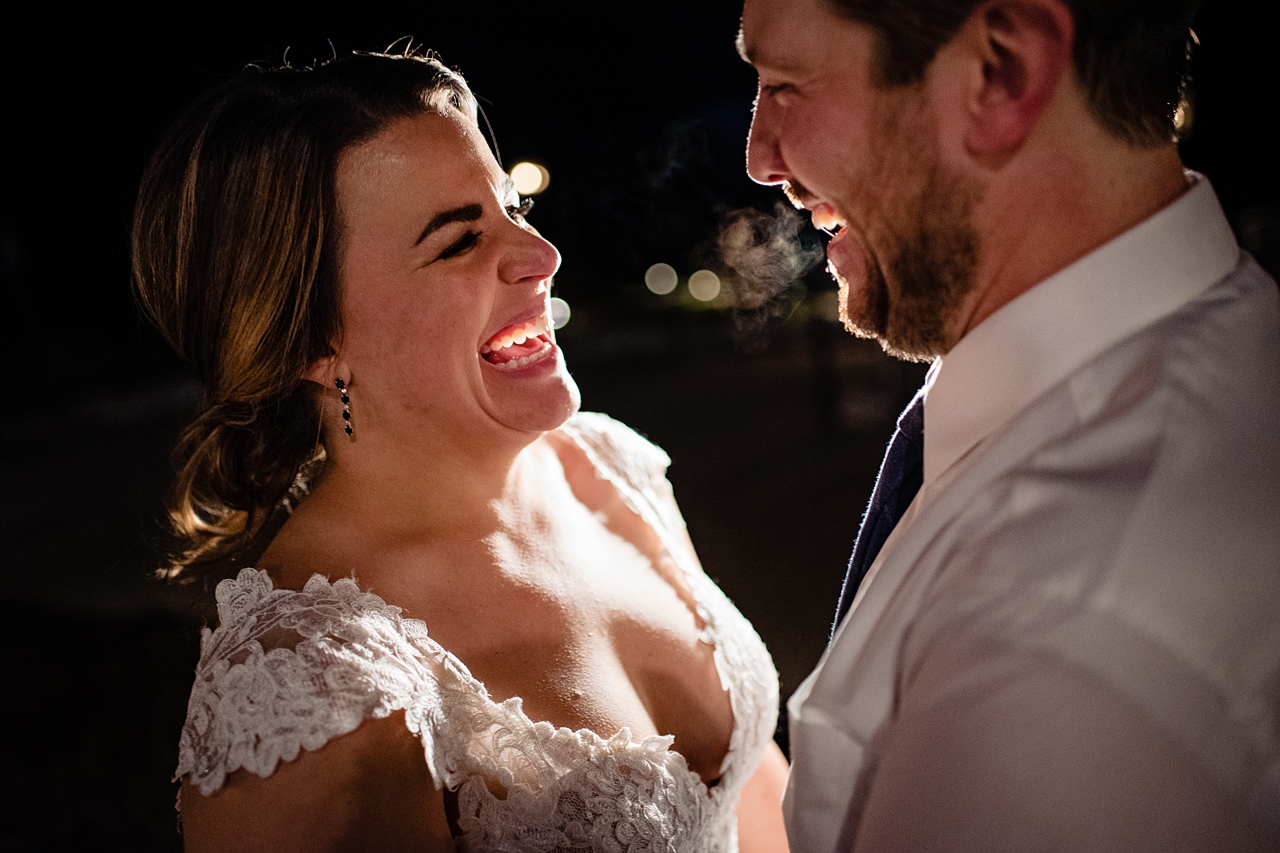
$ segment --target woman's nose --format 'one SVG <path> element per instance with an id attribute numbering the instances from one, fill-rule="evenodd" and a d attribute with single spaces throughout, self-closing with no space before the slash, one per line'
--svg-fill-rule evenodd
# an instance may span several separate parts
<path id="1" fill-rule="evenodd" d="M 518 234 L 514 234 L 513 245 L 502 262 L 499 274 L 504 282 L 511 284 L 542 281 L 553 276 L 560 266 L 561 257 L 556 247 L 530 226 L 520 227 Z"/>

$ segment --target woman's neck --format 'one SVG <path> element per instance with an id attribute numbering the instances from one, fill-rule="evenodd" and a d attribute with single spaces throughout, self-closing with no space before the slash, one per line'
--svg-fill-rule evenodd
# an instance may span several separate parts
<path id="1" fill-rule="evenodd" d="M 530 483 L 520 474 L 528 465 L 531 449 L 542 435 L 501 428 L 495 436 L 435 434 L 428 437 L 416 435 L 405 441 L 384 440 L 372 435 L 362 447 L 359 439 L 343 447 L 344 436 L 338 439 L 314 496 L 343 507 L 346 511 L 373 520 L 392 533 L 397 528 L 455 531 L 477 526 L 488 527 L 496 505 L 510 500 Z"/>
<path id="2" fill-rule="evenodd" d="M 446 435 L 393 448 L 372 438 L 357 437 L 350 445 L 334 447 L 319 479 L 263 555 L 258 564 L 289 586 L 302 584 L 314 571 L 337 577 L 349 575 L 355 565 L 378 565 L 372 556 L 390 551 L 410 552 L 489 541 L 497 533 L 520 523 L 521 517 L 537 506 L 545 453 L 555 453 L 538 435 L 512 435 L 508 442 L 477 448 L 473 442 L 450 441 Z"/>

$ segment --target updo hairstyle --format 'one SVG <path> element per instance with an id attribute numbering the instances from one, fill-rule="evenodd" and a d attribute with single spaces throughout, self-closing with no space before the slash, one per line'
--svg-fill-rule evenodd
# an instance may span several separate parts
<path id="1" fill-rule="evenodd" d="M 168 512 L 177 547 L 162 575 L 171 578 L 204 574 L 247 553 L 304 468 L 323 459 L 320 388 L 302 378 L 308 368 L 332 352 L 342 333 L 339 303 L 341 220 L 335 184 L 340 155 L 395 122 L 426 113 L 460 111 L 475 121 L 476 104 L 464 80 L 433 57 L 407 51 L 402 55 L 355 53 L 312 68 L 251 68 L 214 88 L 183 111 L 167 132 L 142 176 L 132 229 L 132 280 L 140 307 L 205 386 L 202 410 L 181 436 L 173 455 L 177 476 Z"/>

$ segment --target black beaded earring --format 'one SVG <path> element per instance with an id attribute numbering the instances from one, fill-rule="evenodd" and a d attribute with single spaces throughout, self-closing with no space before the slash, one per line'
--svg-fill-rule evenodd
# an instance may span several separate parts
<path id="1" fill-rule="evenodd" d="M 334 382 L 341 395 L 341 400 L 343 407 L 342 417 L 344 422 L 344 430 L 349 437 L 353 437 L 353 429 L 351 424 L 350 401 L 349 395 L 344 382 L 341 378 L 335 378 Z"/>

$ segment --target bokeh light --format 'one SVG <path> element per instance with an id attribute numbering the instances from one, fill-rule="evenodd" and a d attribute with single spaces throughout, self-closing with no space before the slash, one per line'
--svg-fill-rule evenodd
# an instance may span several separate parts
<path id="1" fill-rule="evenodd" d="M 1190 135 L 1194 126 L 1195 118 L 1194 105 L 1190 99 L 1184 96 L 1175 108 L 1174 117 L 1174 123 L 1176 134 L 1179 140 L 1184 139 Z"/>
<path id="2" fill-rule="evenodd" d="M 676 271 L 671 265 L 659 262 L 652 265 L 646 272 L 644 278 L 646 286 L 651 292 L 660 295 L 667 295 L 674 291 L 678 283 L 678 275 Z"/>
<path id="3" fill-rule="evenodd" d="M 552 297 L 550 300 L 551 316 L 553 328 L 557 330 L 562 328 L 569 322 L 571 315 L 571 310 L 569 304 L 564 300 L 558 297 Z"/>
<path id="4" fill-rule="evenodd" d="M 712 271 L 703 269 L 695 272 L 689 277 L 688 286 L 690 294 L 699 301 L 708 302 L 713 301 L 721 292 L 721 283 L 719 277 Z"/>
<path id="5" fill-rule="evenodd" d="M 516 192 L 522 195 L 534 195 L 540 193 L 546 189 L 549 183 L 549 172 L 540 165 L 530 162 L 520 162 L 511 169 L 510 175 L 513 181 Z"/>

